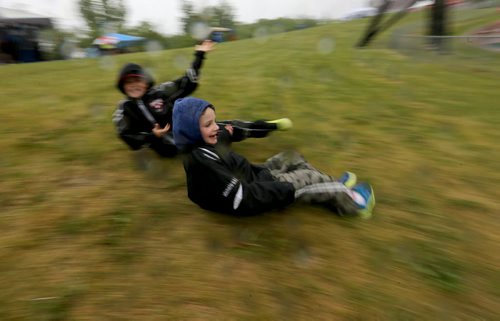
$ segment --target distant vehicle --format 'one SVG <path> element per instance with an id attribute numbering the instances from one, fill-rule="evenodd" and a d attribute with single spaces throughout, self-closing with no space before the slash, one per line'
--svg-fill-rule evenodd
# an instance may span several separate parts
<path id="1" fill-rule="evenodd" d="M 338 20 L 343 21 L 349 21 L 351 20 L 363 18 L 375 16 L 377 12 L 376 8 L 369 7 L 365 7 L 363 8 L 359 8 L 352 11 L 343 16 Z"/>

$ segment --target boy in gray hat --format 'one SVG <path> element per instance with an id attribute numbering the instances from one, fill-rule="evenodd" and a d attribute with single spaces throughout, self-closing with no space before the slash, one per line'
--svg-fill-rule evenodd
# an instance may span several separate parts
<path id="1" fill-rule="evenodd" d="M 127 97 L 118 104 L 113 116 L 113 121 L 117 129 L 118 135 L 132 150 L 138 150 L 144 147 L 149 147 L 162 157 L 173 157 L 179 152 L 173 141 L 172 128 L 172 111 L 175 100 L 179 98 L 185 97 L 195 91 L 198 86 L 201 66 L 207 52 L 211 51 L 214 46 L 214 42 L 207 40 L 195 47 L 195 58 L 190 67 L 183 76 L 175 80 L 162 83 L 158 86 L 154 86 L 155 82 L 149 73 L 140 65 L 133 63 L 126 64 L 119 73 L 117 81 L 117 88 Z M 272 121 L 245 121 L 234 120 L 222 122 L 221 127 L 224 128 L 226 124 L 233 124 L 234 132 L 228 136 L 233 141 L 240 141 L 249 137 L 259 138 L 267 136 L 269 132 L 279 129 L 286 129 L 291 125 L 284 120 Z"/>

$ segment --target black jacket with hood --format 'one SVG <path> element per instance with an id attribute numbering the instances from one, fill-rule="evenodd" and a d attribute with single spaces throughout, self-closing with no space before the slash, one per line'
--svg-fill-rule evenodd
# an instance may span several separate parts
<path id="1" fill-rule="evenodd" d="M 156 137 L 152 131 L 154 123 L 158 123 L 162 128 L 168 123 L 172 124 L 172 113 L 173 105 L 176 99 L 189 95 L 198 87 L 198 79 L 203 60 L 205 56 L 205 52 L 201 51 L 196 51 L 194 61 L 183 77 L 155 86 L 153 78 L 139 65 L 132 63 L 127 64 L 122 68 L 117 81 L 117 86 L 120 91 L 126 95 L 124 88 L 124 80 L 127 75 L 137 75 L 145 77 L 148 83 L 148 89 L 145 95 L 139 99 L 133 99 L 128 97 L 120 102 L 113 116 L 113 121 L 116 126 L 119 137 L 133 150 L 137 150 L 144 146 L 149 146 L 162 156 L 172 156 L 177 153 L 177 149 L 174 144 L 171 131 L 161 138 Z"/>
<path id="2" fill-rule="evenodd" d="M 184 166 L 187 180 L 188 198 L 201 207 L 208 210 L 240 216 L 254 215 L 270 210 L 282 208 L 294 202 L 295 189 L 291 183 L 276 181 L 266 168 L 254 165 L 240 155 L 230 150 L 224 144 L 208 145 L 204 143 L 199 126 L 199 119 L 206 108 L 214 108 L 211 104 L 206 101 L 196 98 L 189 97 L 176 100 L 173 113 L 174 131 L 174 139 L 178 148 L 185 153 Z"/>

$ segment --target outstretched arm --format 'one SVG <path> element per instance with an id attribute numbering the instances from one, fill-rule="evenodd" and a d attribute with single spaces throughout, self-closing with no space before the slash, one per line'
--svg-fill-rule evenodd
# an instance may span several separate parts
<path id="1" fill-rule="evenodd" d="M 210 40 L 205 40 L 200 44 L 195 46 L 195 50 L 198 51 L 208 52 L 214 49 L 215 43 L 214 41 Z"/>
<path id="2" fill-rule="evenodd" d="M 201 66 L 206 53 L 213 50 L 216 43 L 210 40 L 205 40 L 204 42 L 196 46 L 195 47 L 195 58 L 192 63 L 190 68 L 187 69 L 185 75 L 182 77 L 173 81 L 162 83 L 159 88 L 164 92 L 170 104 L 172 104 L 176 99 L 188 96 L 195 91 L 198 85 L 198 82 Z"/>
<path id="3" fill-rule="evenodd" d="M 186 70 L 186 75 L 189 79 L 191 81 L 195 83 L 198 81 L 199 76 L 203 61 L 207 52 L 213 51 L 215 44 L 216 43 L 210 40 L 205 40 L 200 44 L 195 46 L 195 58 L 191 65 L 191 68 Z"/>

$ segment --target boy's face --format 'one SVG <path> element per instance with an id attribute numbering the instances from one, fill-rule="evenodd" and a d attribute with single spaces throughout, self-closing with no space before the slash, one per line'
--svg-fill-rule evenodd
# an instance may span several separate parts
<path id="1" fill-rule="evenodd" d="M 199 120 L 200 129 L 202 137 L 205 143 L 212 145 L 217 144 L 217 138 L 219 127 L 216 122 L 215 111 L 211 108 L 206 108 Z"/>
<path id="2" fill-rule="evenodd" d="M 125 77 L 123 88 L 128 97 L 135 98 L 140 98 L 145 94 L 147 90 L 148 84 L 144 78 L 135 76 L 131 76 L 126 78 Z"/>

